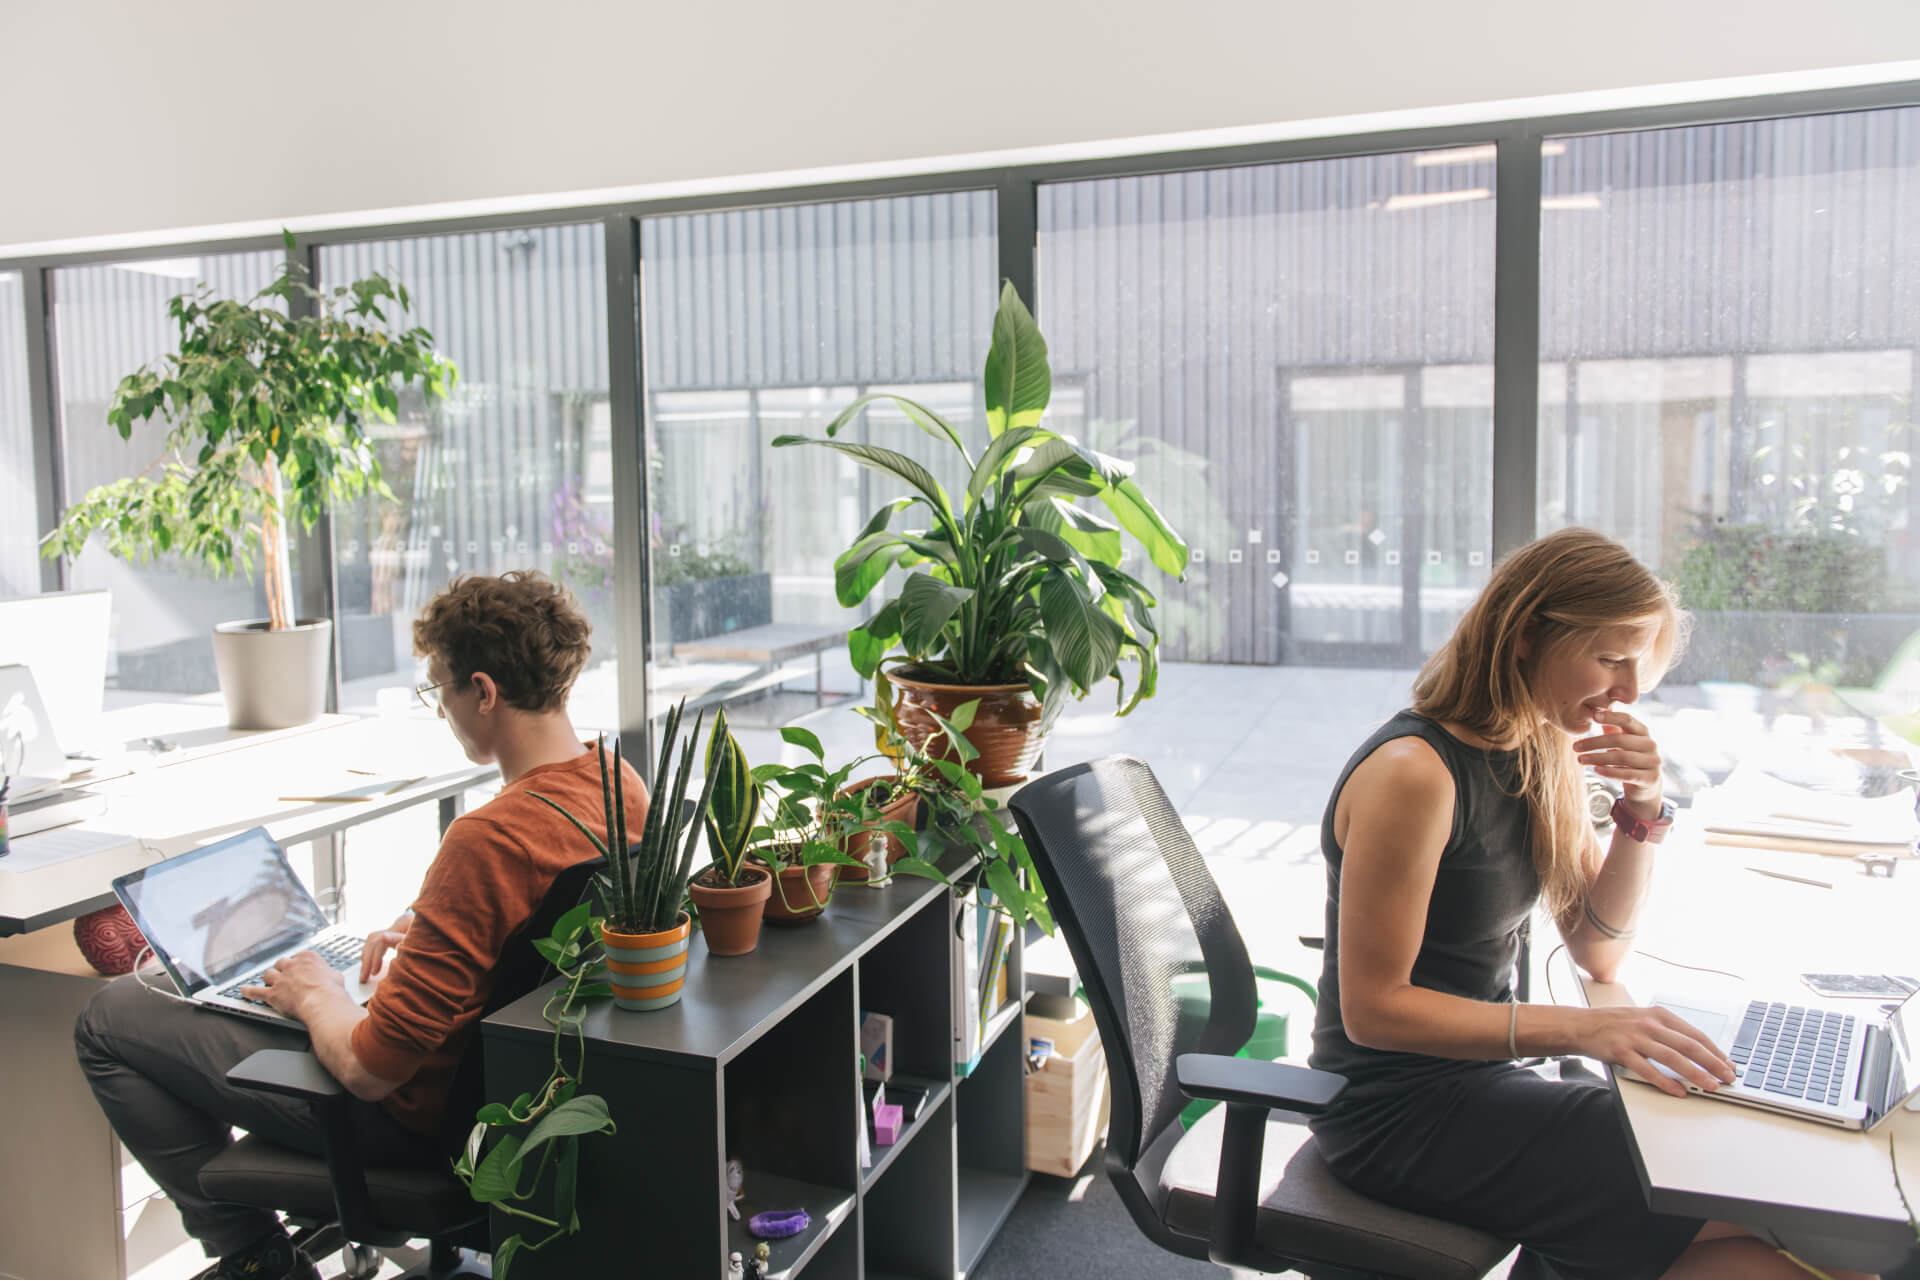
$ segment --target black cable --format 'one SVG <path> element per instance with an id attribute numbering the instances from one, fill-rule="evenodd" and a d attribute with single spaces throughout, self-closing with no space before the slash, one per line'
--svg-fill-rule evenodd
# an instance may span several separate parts
<path id="1" fill-rule="evenodd" d="M 1666 965 L 1693 971 L 1724 976 L 1742 982 L 1746 981 L 1742 975 L 1713 967 L 1695 965 L 1676 961 L 1636 948 L 1637 954 Z M 1560 1004 L 1553 989 L 1552 978 L 1553 961 L 1561 951 L 1566 950 L 1567 944 L 1563 941 L 1552 950 L 1543 966 L 1543 972 L 1551 1003 Z"/>

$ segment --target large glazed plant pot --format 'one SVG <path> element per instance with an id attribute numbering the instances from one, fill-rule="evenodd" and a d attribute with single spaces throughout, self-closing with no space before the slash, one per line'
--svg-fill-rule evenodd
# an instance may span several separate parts
<path id="1" fill-rule="evenodd" d="M 842 847 L 849 856 L 862 861 L 863 866 L 857 868 L 841 866 L 840 880 L 852 882 L 864 882 L 870 879 L 875 844 L 884 850 L 885 864 L 889 868 L 905 854 L 905 849 L 898 838 L 890 834 L 863 829 L 848 835 Z M 900 822 L 912 826 L 917 816 L 919 797 L 911 791 L 905 792 L 880 808 L 879 814 L 881 822 Z M 894 783 L 898 776 L 885 776 L 856 783 L 843 791 L 841 795 L 854 795 L 873 786 Z"/>
<path id="2" fill-rule="evenodd" d="M 774 887 L 764 906 L 764 917 L 769 922 L 781 925 L 794 925 L 817 919 L 823 912 L 833 892 L 839 864 L 819 863 L 809 866 L 790 866 L 779 869 Z"/>
<path id="3" fill-rule="evenodd" d="M 220 688 L 227 707 L 230 728 L 237 730 L 272 730 L 305 724 L 323 716 L 332 633 L 332 621 L 307 619 L 286 628 L 271 630 L 267 619 L 216 624 L 213 631 L 213 649 Z"/>
<path id="4" fill-rule="evenodd" d="M 711 885 L 712 869 L 690 882 L 689 893 L 700 914 L 701 926 L 710 955 L 733 956 L 750 953 L 757 945 L 764 909 L 772 890 L 772 879 L 766 868 L 748 865 L 741 872 L 742 886 Z"/>
<path id="5" fill-rule="evenodd" d="M 640 1011 L 659 1009 L 677 1003 L 681 998 L 691 931 L 691 919 L 682 911 L 672 929 L 651 933 L 629 934 L 603 926 L 600 934 L 616 1005 L 623 1010 Z"/>
<path id="6" fill-rule="evenodd" d="M 918 750 L 938 733 L 938 725 L 925 713 L 929 710 L 947 719 L 965 702 L 980 700 L 972 722 L 962 734 L 980 754 L 967 766 L 989 789 L 1025 783 L 1044 746 L 1042 702 L 1027 684 L 975 685 L 942 684 L 917 678 L 912 667 L 888 673 L 896 692 L 894 718 L 901 735 Z M 951 755 L 947 743 L 936 742 L 930 752 L 934 756 Z"/>

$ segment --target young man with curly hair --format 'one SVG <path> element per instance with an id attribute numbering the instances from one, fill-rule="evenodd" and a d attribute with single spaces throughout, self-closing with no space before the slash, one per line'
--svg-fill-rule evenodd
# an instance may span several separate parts
<path id="1" fill-rule="evenodd" d="M 504 944 L 536 910 L 556 875 L 590 851 L 563 817 L 528 794 L 535 788 L 599 831 L 603 809 L 598 758 L 571 726 L 565 700 L 589 653 L 589 625 L 567 592 L 536 572 L 461 577 L 432 601 L 413 625 L 415 652 L 426 659 L 427 683 L 421 690 L 474 763 L 498 763 L 503 785 L 497 797 L 450 825 L 413 904 L 388 928 L 368 937 L 361 980 L 380 975 L 379 987 L 364 1009 L 348 997 L 341 976 L 311 951 L 284 958 L 249 993 L 306 1025 L 307 1035 L 163 999 L 127 977 L 103 988 L 75 1024 L 81 1066 L 115 1131 L 181 1211 L 187 1228 L 220 1263 L 214 1276 L 312 1276 L 312 1264 L 295 1250 L 276 1216 L 256 1208 L 214 1201 L 199 1191 L 199 1170 L 229 1144 L 232 1125 L 318 1155 L 321 1136 L 304 1102 L 235 1089 L 224 1081 L 225 1071 L 258 1049 L 308 1047 L 357 1100 L 355 1132 L 369 1159 L 381 1163 L 438 1163 L 468 1118 L 445 1116 L 448 1089 L 502 968 Z M 630 829 L 644 824 L 647 795 L 636 773 L 623 764 Z"/>

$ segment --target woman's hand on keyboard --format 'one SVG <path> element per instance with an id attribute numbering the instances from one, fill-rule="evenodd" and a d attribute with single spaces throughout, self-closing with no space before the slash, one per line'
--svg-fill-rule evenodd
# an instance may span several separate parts
<path id="1" fill-rule="evenodd" d="M 1577 1051 L 1629 1069 L 1644 1080 L 1677 1097 L 1687 1094 L 1683 1083 L 1659 1068 L 1664 1067 L 1702 1090 L 1711 1091 L 1736 1079 L 1735 1067 L 1715 1046 L 1712 1039 L 1664 1007 L 1620 1006 L 1592 1008 L 1585 1011 Z"/>
<path id="2" fill-rule="evenodd" d="M 374 932 L 367 936 L 362 954 L 359 981 L 363 984 L 370 982 L 382 971 L 389 952 L 397 950 L 414 919 L 413 911 L 409 910 L 402 913 L 388 929 Z"/>

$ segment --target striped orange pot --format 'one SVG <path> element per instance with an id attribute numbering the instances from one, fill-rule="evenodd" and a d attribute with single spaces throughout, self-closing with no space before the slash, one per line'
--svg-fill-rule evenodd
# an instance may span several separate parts
<path id="1" fill-rule="evenodd" d="M 600 931 L 615 1002 L 620 1009 L 639 1011 L 659 1009 L 676 1003 L 681 999 L 691 932 L 691 920 L 684 911 L 673 928 L 660 932 L 629 934 L 603 926 Z"/>

